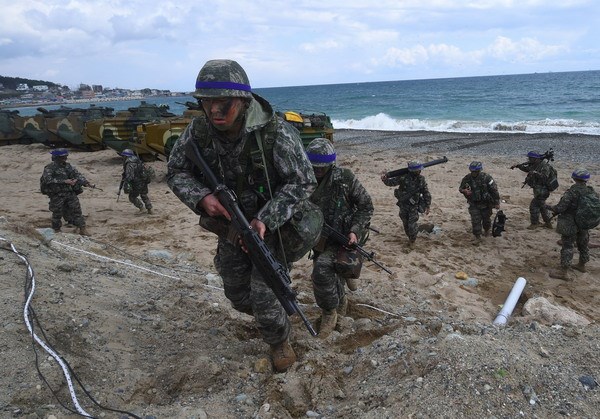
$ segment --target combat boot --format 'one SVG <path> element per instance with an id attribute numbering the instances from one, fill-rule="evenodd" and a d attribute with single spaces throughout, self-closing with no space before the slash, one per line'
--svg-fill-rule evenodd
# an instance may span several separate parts
<path id="1" fill-rule="evenodd" d="M 85 226 L 79 228 L 79 234 L 83 236 L 90 236 L 89 232 L 87 231 Z"/>
<path id="2" fill-rule="evenodd" d="M 358 287 L 358 279 L 356 278 L 347 278 L 345 279 L 348 289 L 352 291 L 356 291 Z"/>
<path id="3" fill-rule="evenodd" d="M 529 230 L 534 230 L 538 228 L 539 226 L 539 224 L 537 223 L 533 223 L 531 224 L 526 228 Z"/>
<path id="4" fill-rule="evenodd" d="M 334 330 L 337 323 L 337 313 L 336 309 L 330 310 L 324 310 L 323 308 L 322 313 L 321 320 L 318 334 L 320 338 L 324 339 L 328 337 Z"/>
<path id="5" fill-rule="evenodd" d="M 568 268 L 566 267 L 562 267 L 558 269 L 553 269 L 549 271 L 549 276 L 552 278 L 568 281 L 572 280 L 569 275 L 568 272 Z"/>
<path id="6" fill-rule="evenodd" d="M 472 244 L 476 246 L 479 246 L 481 244 L 482 240 L 482 239 L 480 234 L 476 234 L 473 240 Z"/>
<path id="7" fill-rule="evenodd" d="M 271 353 L 274 369 L 278 372 L 283 372 L 287 370 L 296 360 L 296 355 L 293 349 L 290 345 L 288 339 L 287 339 L 279 344 L 271 345 Z"/>
<path id="8" fill-rule="evenodd" d="M 490 235 L 490 229 L 485 229 L 484 231 L 484 235 L 485 237 L 489 237 Z"/>
<path id="9" fill-rule="evenodd" d="M 338 316 L 343 317 L 345 317 L 347 313 L 348 303 L 348 299 L 346 295 L 344 295 L 340 301 L 339 305 L 336 309 Z"/>
<path id="10" fill-rule="evenodd" d="M 585 266 L 585 263 L 582 263 L 581 260 L 578 264 L 573 266 L 574 269 L 578 270 L 578 271 L 583 273 L 587 272 L 587 270 Z"/>
<path id="11" fill-rule="evenodd" d="M 553 229 L 553 225 L 551 221 L 547 221 L 544 223 L 544 227 L 548 229 Z"/>
<path id="12" fill-rule="evenodd" d="M 61 228 L 59 227 L 57 228 L 53 228 L 54 232 L 57 233 L 61 232 Z"/>
<path id="13" fill-rule="evenodd" d="M 143 206 L 142 207 L 138 207 L 140 213 L 146 212 L 145 211 L 145 210 Z"/>
<path id="14" fill-rule="evenodd" d="M 147 211 L 148 214 L 153 214 L 153 212 L 151 208 L 148 208 Z"/>

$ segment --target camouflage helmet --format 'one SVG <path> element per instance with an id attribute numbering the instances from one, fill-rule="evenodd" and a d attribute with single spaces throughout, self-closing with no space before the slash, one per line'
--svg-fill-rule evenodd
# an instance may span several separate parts
<path id="1" fill-rule="evenodd" d="M 125 149 L 121 153 L 120 152 L 121 156 L 130 157 L 135 156 L 134 152 L 130 149 Z"/>
<path id="2" fill-rule="evenodd" d="M 67 149 L 63 148 L 58 148 L 53 150 L 49 153 L 54 157 L 65 157 L 69 155 L 69 151 Z"/>
<path id="3" fill-rule="evenodd" d="M 574 172 L 573 170 L 571 177 L 574 179 L 585 181 L 589 180 L 590 176 L 590 175 L 589 171 L 584 168 L 577 168 Z"/>
<path id="4" fill-rule="evenodd" d="M 483 165 L 482 162 L 478 161 L 472 161 L 469 166 L 469 170 L 472 172 L 476 171 L 480 171 L 483 169 Z"/>
<path id="5" fill-rule="evenodd" d="M 543 155 L 535 151 L 530 151 L 527 153 L 527 157 L 530 158 L 539 159 L 543 158 Z"/>
<path id="6" fill-rule="evenodd" d="M 328 139 L 324 138 L 316 138 L 310 142 L 306 148 L 306 153 L 313 167 L 326 167 L 333 164 L 336 159 L 336 155 L 335 150 L 332 143 Z"/>
<path id="7" fill-rule="evenodd" d="M 408 170 L 411 172 L 415 172 L 423 170 L 424 166 L 422 162 L 418 160 L 408 161 Z"/>
<path id="8" fill-rule="evenodd" d="M 198 74 L 195 86 L 196 90 L 193 96 L 200 99 L 205 98 L 232 97 L 252 98 L 250 82 L 245 71 L 237 62 L 232 60 L 219 59 L 207 61 L 201 69 Z"/>

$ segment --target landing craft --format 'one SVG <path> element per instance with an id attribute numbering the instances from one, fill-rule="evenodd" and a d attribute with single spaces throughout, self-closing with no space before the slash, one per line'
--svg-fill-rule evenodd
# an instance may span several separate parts
<path id="1" fill-rule="evenodd" d="M 113 111 L 115 109 L 108 107 L 99 107 L 91 104 L 90 107 L 86 109 L 79 108 L 75 109 L 71 109 L 65 114 L 65 108 L 55 114 L 51 111 L 46 113 L 46 129 L 51 133 L 51 142 L 56 143 L 63 141 L 68 143 L 76 147 L 93 151 L 105 148 L 103 144 L 99 143 L 88 137 L 86 130 L 86 122 L 89 121 L 114 116 Z"/>
<path id="2" fill-rule="evenodd" d="M 138 155 L 155 154 L 156 152 L 146 146 L 145 142 L 138 139 L 138 132 L 137 127 L 141 124 L 151 122 L 165 122 L 176 115 L 168 111 L 169 107 L 165 105 L 153 105 L 142 101 L 140 106 L 135 107 L 131 107 L 126 111 L 120 111 L 113 117 L 90 121 L 86 123 L 86 132 L 89 138 L 115 150 L 119 153 L 128 148 L 133 149 Z"/>
<path id="3" fill-rule="evenodd" d="M 22 125 L 21 124 L 22 117 L 19 115 L 19 111 L 0 110 L 0 145 L 21 144 L 31 144 L 30 140 L 23 138 L 23 131 L 17 127 Z"/>
<path id="4" fill-rule="evenodd" d="M 334 129 L 330 117 L 323 113 L 313 113 L 311 114 L 288 111 L 284 113 L 280 112 L 277 113 L 292 125 L 299 130 L 301 138 L 305 148 L 314 138 L 326 138 L 332 142 L 333 140 Z"/>

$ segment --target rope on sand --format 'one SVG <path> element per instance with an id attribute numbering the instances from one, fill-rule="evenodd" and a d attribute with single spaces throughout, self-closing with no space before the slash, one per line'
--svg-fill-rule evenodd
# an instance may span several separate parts
<path id="1" fill-rule="evenodd" d="M 64 247 L 70 250 L 82 253 L 99 259 L 108 261 L 120 264 L 136 269 L 154 274 L 160 276 L 172 279 L 181 280 L 181 277 L 166 274 L 147 268 L 125 261 L 111 258 L 104 256 L 78 248 L 53 240 L 50 242 Z M 222 288 L 206 284 L 201 284 L 206 287 L 219 290 L 223 290 Z"/>
<path id="2" fill-rule="evenodd" d="M 33 269 L 25 255 L 19 252 L 11 242 L 0 236 L 0 240 L 8 243 L 13 253 L 14 253 L 27 265 L 27 272 L 26 276 L 28 281 L 31 281 L 30 291 L 24 306 L 23 313 L 25 322 L 31 336 L 60 366 L 66 379 L 73 404 L 79 414 L 88 417 L 93 417 L 83 409 L 79 403 L 69 371 L 67 366 L 61 357 L 40 338 L 33 330 L 30 319 L 30 306 L 35 290 L 35 278 Z"/>

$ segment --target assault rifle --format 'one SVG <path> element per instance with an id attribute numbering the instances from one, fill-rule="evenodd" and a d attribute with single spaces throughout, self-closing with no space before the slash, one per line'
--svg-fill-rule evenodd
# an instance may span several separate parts
<path id="1" fill-rule="evenodd" d="M 409 171 L 407 167 L 387 172 L 385 175 L 387 179 L 407 174 Z M 430 161 L 430 162 L 423 163 L 423 167 L 427 167 L 448 162 L 448 159 L 445 155 L 443 158 Z"/>
<path id="2" fill-rule="evenodd" d="M 379 262 L 375 260 L 374 256 L 374 252 L 368 252 L 362 247 L 356 243 L 348 245 L 349 240 L 348 237 L 334 229 L 330 226 L 324 222 L 322 230 L 323 237 L 330 238 L 335 242 L 343 246 L 353 249 L 357 250 L 359 254 L 369 261 L 373 263 L 382 269 L 390 275 L 394 273 Z"/>
<path id="3" fill-rule="evenodd" d="M 551 148 L 545 152 L 541 157 L 541 161 L 546 160 L 550 162 L 550 161 L 554 161 L 554 153 L 553 148 Z M 519 166 L 528 167 L 532 164 L 528 161 L 520 164 L 511 165 L 510 169 L 513 169 Z"/>
<path id="4" fill-rule="evenodd" d="M 239 206 L 235 193 L 224 184 L 219 182 L 210 168 L 203 158 L 196 144 L 191 140 L 186 151 L 187 156 L 202 173 L 206 182 L 231 217 L 231 225 L 238 231 L 252 262 L 265 278 L 266 284 L 270 287 L 288 315 L 298 314 L 311 335 L 316 336 L 317 334 L 313 327 L 300 308 L 296 300 L 296 292 L 290 287 L 291 279 L 287 270 L 273 255 L 258 233 L 252 228 Z"/>
<path id="5" fill-rule="evenodd" d="M 123 178 L 120 182 L 118 191 L 117 196 L 117 202 L 119 201 L 120 195 L 123 188 L 124 187 L 125 179 Z"/>

